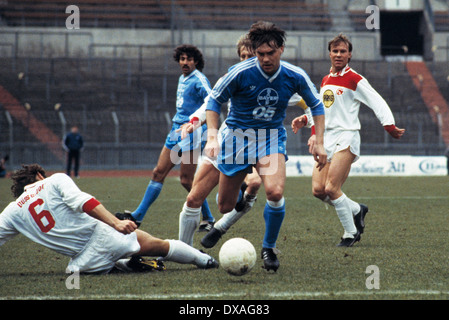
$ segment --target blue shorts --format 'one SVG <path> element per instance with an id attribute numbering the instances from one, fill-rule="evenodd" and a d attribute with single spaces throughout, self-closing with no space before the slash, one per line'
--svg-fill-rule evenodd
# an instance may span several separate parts
<path id="1" fill-rule="evenodd" d="M 252 167 L 256 165 L 259 160 L 268 155 L 273 154 L 283 154 L 287 160 L 286 142 L 287 137 L 285 128 L 275 129 L 231 129 L 227 126 L 221 133 L 221 150 L 217 159 L 218 169 L 224 174 L 228 176 L 233 176 L 241 172 L 252 173 Z"/>
<path id="2" fill-rule="evenodd" d="M 197 129 L 187 137 L 181 140 L 181 132 L 175 132 L 183 125 L 178 123 L 173 123 L 170 133 L 167 136 L 165 143 L 165 145 L 168 149 L 173 150 L 174 148 L 179 152 L 183 152 L 195 150 L 201 148 L 201 150 L 204 148 L 206 141 L 203 137 L 203 133 L 205 133 L 207 129 L 207 125 L 204 125 L 200 128 Z M 204 136 L 206 139 L 207 137 L 205 134 Z"/>

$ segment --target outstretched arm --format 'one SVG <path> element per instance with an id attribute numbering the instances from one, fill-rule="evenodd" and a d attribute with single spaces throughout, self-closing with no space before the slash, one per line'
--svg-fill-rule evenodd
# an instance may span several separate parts
<path id="1" fill-rule="evenodd" d="M 131 233 L 137 229 L 137 225 L 133 221 L 129 220 L 120 220 L 117 218 L 110 212 L 100 203 L 97 201 L 96 205 L 93 209 L 89 208 L 87 213 L 94 218 L 99 220 L 107 224 L 112 227 L 116 230 L 124 234 L 128 234 Z"/>

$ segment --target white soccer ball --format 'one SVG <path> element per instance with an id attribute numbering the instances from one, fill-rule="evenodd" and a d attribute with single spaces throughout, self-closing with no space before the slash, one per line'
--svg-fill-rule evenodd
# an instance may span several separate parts
<path id="1" fill-rule="evenodd" d="M 237 276 L 241 276 L 248 273 L 254 266 L 256 261 L 256 252 L 254 247 L 251 242 L 245 239 L 241 238 L 233 238 L 226 241 L 222 246 L 219 252 L 219 258 L 220 266 L 229 274 Z"/>

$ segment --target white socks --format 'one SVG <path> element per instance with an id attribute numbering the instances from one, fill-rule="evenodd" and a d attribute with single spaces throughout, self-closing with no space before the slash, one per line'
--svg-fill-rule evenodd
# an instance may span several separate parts
<path id="1" fill-rule="evenodd" d="M 279 208 L 283 206 L 284 206 L 285 202 L 285 198 L 283 196 L 282 199 L 276 202 L 268 200 L 267 201 L 268 205 L 272 208 Z"/>
<path id="2" fill-rule="evenodd" d="M 223 215 L 223 217 L 214 224 L 214 228 L 218 229 L 222 234 L 226 233 L 230 227 L 242 217 L 245 213 L 244 211 L 237 212 L 234 208 L 232 211 L 227 213 Z"/>
<path id="3" fill-rule="evenodd" d="M 351 208 L 351 209 L 353 216 L 357 215 L 360 211 L 361 210 L 360 205 L 360 204 L 354 201 L 348 197 L 347 198 L 347 199 Z M 329 196 L 326 196 L 324 200 L 321 200 L 324 202 L 332 206 L 334 206 L 332 202 L 332 200 L 330 200 Z"/>
<path id="4" fill-rule="evenodd" d="M 244 196 L 246 200 L 247 203 L 242 211 L 236 211 L 234 208 L 232 211 L 227 213 L 223 215 L 223 217 L 214 224 L 214 228 L 218 229 L 222 234 L 226 233 L 232 225 L 236 223 L 239 219 L 251 209 L 255 202 L 257 197 L 256 196 L 252 196 L 248 194 L 245 192 Z"/>
<path id="5" fill-rule="evenodd" d="M 201 217 L 200 218 L 201 212 L 201 208 L 191 208 L 187 207 L 186 203 L 185 203 L 179 217 L 179 240 L 193 247 L 193 240 L 194 234 L 199 225 Z"/>
<path id="6" fill-rule="evenodd" d="M 179 240 L 167 240 L 170 245 L 169 251 L 166 257 L 162 257 L 166 261 L 170 261 L 179 263 L 184 264 L 193 264 L 201 268 L 205 268 L 208 262 L 211 257 L 208 255 Z"/>
<path id="7" fill-rule="evenodd" d="M 331 200 L 332 203 L 336 211 L 340 221 L 345 231 L 343 238 L 353 238 L 357 231 L 356 227 L 354 223 L 353 214 L 352 210 L 353 204 L 351 204 L 351 200 L 344 194 L 336 200 Z"/>
<path id="8" fill-rule="evenodd" d="M 347 196 L 347 201 L 348 201 L 350 208 L 351 206 L 351 211 L 354 217 L 356 215 L 360 212 L 361 209 L 360 204 L 354 201 L 348 197 Z"/>

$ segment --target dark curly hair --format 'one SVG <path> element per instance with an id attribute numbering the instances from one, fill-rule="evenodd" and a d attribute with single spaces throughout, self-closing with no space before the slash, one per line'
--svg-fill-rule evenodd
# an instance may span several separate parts
<path id="1" fill-rule="evenodd" d="M 189 57 L 192 57 L 197 64 L 196 67 L 199 71 L 202 71 L 204 67 L 205 61 L 204 63 L 204 58 L 202 52 L 196 47 L 192 45 L 184 44 L 179 46 L 174 50 L 174 52 L 173 57 L 176 62 L 179 62 L 181 54 L 185 54 Z"/>
<path id="2" fill-rule="evenodd" d="M 24 187 L 29 184 L 36 182 L 36 176 L 39 172 L 43 177 L 46 177 L 46 173 L 44 169 L 40 165 L 36 164 L 32 164 L 28 165 L 22 165 L 22 168 L 15 171 L 11 174 L 11 178 L 13 181 L 13 185 L 11 186 L 11 190 L 14 197 L 17 198 L 24 192 Z"/>

